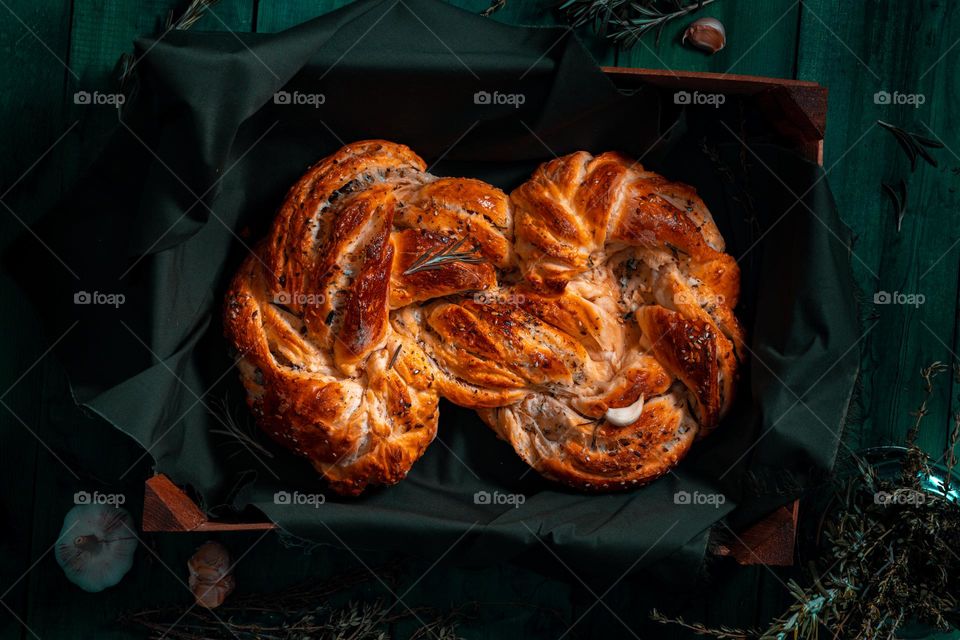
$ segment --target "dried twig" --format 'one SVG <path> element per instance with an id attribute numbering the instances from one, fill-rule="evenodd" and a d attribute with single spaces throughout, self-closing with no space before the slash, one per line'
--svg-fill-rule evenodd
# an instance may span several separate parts
<path id="1" fill-rule="evenodd" d="M 219 0 L 192 0 L 178 17 L 175 19 L 175 13 L 172 8 L 168 14 L 165 24 L 165 30 L 186 30 L 193 26 L 204 15 L 206 11 L 219 2 Z"/>
<path id="2" fill-rule="evenodd" d="M 658 611 L 657 609 L 653 609 L 650 614 L 651 619 L 662 624 L 668 624 L 678 626 L 692 632 L 697 635 L 716 638 L 719 640 L 749 640 L 760 636 L 757 632 L 731 628 L 723 626 L 715 628 L 710 628 L 700 623 L 693 623 L 685 621 L 682 617 L 671 618 Z"/>
<path id="3" fill-rule="evenodd" d="M 937 376 L 946 371 L 948 367 L 938 360 L 921 370 L 921 377 L 924 382 L 923 388 L 924 392 L 923 398 L 920 405 L 916 411 L 911 413 L 915 418 L 914 424 L 908 432 L 905 439 L 908 447 L 914 445 L 920 430 L 921 422 L 928 413 L 927 405 L 933 393 L 933 381 Z"/>
<path id="4" fill-rule="evenodd" d="M 490 6 L 482 11 L 480 14 L 482 16 L 487 17 L 500 10 L 506 6 L 508 0 L 491 0 Z"/>

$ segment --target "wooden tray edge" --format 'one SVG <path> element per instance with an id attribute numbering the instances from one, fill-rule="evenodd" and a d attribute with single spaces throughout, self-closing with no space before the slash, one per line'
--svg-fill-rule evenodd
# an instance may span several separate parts
<path id="1" fill-rule="evenodd" d="M 277 525 L 269 521 L 230 523 L 210 520 L 184 491 L 176 485 L 162 472 L 146 480 L 142 530 L 149 533 L 166 532 L 170 533 L 244 531 L 278 529 Z M 711 547 L 714 555 L 731 557 L 742 565 L 788 566 L 793 564 L 793 551 L 795 542 L 799 502 L 795 501 L 790 505 L 780 508 L 734 537 L 733 541 Z"/>

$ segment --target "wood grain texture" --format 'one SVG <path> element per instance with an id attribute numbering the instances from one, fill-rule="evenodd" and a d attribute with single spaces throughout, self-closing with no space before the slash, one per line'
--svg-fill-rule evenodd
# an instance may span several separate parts
<path id="1" fill-rule="evenodd" d="M 715 551 L 716 555 L 732 557 L 737 563 L 744 565 L 789 566 L 793 565 L 799 512 L 799 502 L 795 500 L 792 504 L 779 508 L 767 517 L 757 522 L 738 534 L 738 537 L 719 545 Z"/>
<path id="2" fill-rule="evenodd" d="M 209 520 L 207 516 L 181 488 L 177 487 L 165 474 L 157 474 L 148 479 L 145 484 L 145 490 L 142 528 L 144 532 L 173 532 L 265 530 L 275 529 L 276 525 L 270 522 L 252 522 L 236 523 L 216 522 Z"/>
<path id="3" fill-rule="evenodd" d="M 841 215 L 856 234 L 852 260 L 856 278 L 864 296 L 861 305 L 864 328 L 875 327 L 861 345 L 863 361 L 862 387 L 857 413 L 863 421 L 850 432 L 849 444 L 855 448 L 872 444 L 901 441 L 922 398 L 920 369 L 936 359 L 950 364 L 957 351 L 956 315 L 960 228 L 956 221 L 957 207 L 958 126 L 950 115 L 957 96 L 956 65 L 960 50 L 949 50 L 960 27 L 960 15 L 947 3 L 926 1 L 908 3 L 886 2 L 844 3 L 808 0 L 803 6 L 798 63 L 799 78 L 819 80 L 831 90 L 825 162 Z M 940 161 L 938 170 L 921 161 L 915 174 L 891 134 L 874 125 L 880 119 L 943 141 L 950 148 L 933 152 Z M 935 392 L 919 442 L 936 456 L 943 451 L 951 409 L 957 409 L 945 375 Z M 894 183 L 902 177 L 909 185 L 908 213 L 898 234 L 891 204 L 880 188 L 881 182 Z M 873 304 L 876 291 L 924 294 L 926 301 L 921 307 Z M 926 102 L 919 107 L 875 104 L 877 91 L 923 94 Z"/>

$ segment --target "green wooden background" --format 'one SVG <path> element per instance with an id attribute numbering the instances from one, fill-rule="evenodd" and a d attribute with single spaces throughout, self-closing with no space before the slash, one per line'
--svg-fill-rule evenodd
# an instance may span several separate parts
<path id="1" fill-rule="evenodd" d="M 956 187 L 960 178 L 960 125 L 950 117 L 960 99 L 960 8 L 947 0 L 719 0 L 704 12 L 719 17 L 727 27 L 729 46 L 712 58 L 677 44 L 683 23 L 666 28 L 659 46 L 647 38 L 631 51 L 619 51 L 585 32 L 584 37 L 601 64 L 813 79 L 831 89 L 824 163 L 842 216 L 856 234 L 851 258 L 862 296 L 862 381 L 845 439 L 851 448 L 900 440 L 920 399 L 919 369 L 932 361 L 955 362 L 960 338 L 957 324 L 960 248 Z M 3 371 L 0 375 L 0 514 L 0 630 L 4 637 L 75 638 L 133 637 L 112 623 L 122 610 L 163 602 L 185 601 L 185 560 L 203 537 L 166 535 L 145 537 L 136 568 L 119 587 L 98 595 L 83 594 L 66 582 L 49 551 L 77 488 L 116 485 L 115 461 L 135 459 L 137 450 L 71 408 L 61 371 L 47 353 L 52 345 L 6 272 L 0 278 Z M 138 34 L 158 32 L 168 11 L 185 3 L 167 0 L 0 0 L 0 112 L 4 137 L 0 162 L 0 225 L 3 249 L 74 183 L 115 124 L 113 111 L 73 104 L 74 91 L 111 90 L 116 60 Z M 589 590 L 571 576 L 545 578 L 515 567 L 464 569 L 440 565 L 433 567 L 404 600 L 441 605 L 467 600 L 538 602 L 553 607 L 572 622 L 586 614 L 573 630 L 580 637 L 632 637 L 615 618 L 622 617 L 640 638 L 686 636 L 640 628 L 647 607 L 622 583 L 604 596 L 604 606 L 594 606 L 605 588 Z M 694 594 L 682 605 L 688 618 L 735 625 L 760 625 L 783 605 L 781 582 L 791 571 L 723 566 L 709 594 Z M 306 556 L 269 535 L 239 534 L 223 538 L 238 556 L 248 551 L 238 569 L 242 589 L 266 588 L 310 575 L 327 575 L 356 563 L 349 554 L 330 548 Z M 345 4 L 335 0 L 222 0 L 194 29 L 275 32 Z M 922 164 L 914 174 L 892 137 L 875 125 L 878 118 L 943 141 L 939 169 Z M 937 387 L 921 442 L 933 453 L 941 452 L 958 403 L 955 380 Z M 520 638 L 533 613 L 505 606 L 483 625 L 470 628 L 470 637 Z M 511 0 L 492 19 L 515 24 L 556 24 L 553 2 Z M 879 185 L 905 177 L 910 191 L 907 218 L 898 234 L 891 206 Z M 873 295 L 880 290 L 924 295 L 923 306 L 873 305 Z M 74 476 L 74 453 L 95 443 L 104 464 Z M 50 425 L 72 422 L 86 427 L 63 436 L 71 446 L 54 450 L 45 443 Z M 922 106 L 875 104 L 876 91 L 922 94 Z M 125 480 L 124 490 L 136 503 L 149 466 L 145 462 Z M 476 13 L 487 6 L 486 0 L 456 0 L 456 4 Z M 410 568 L 411 582 L 430 566 Z"/>

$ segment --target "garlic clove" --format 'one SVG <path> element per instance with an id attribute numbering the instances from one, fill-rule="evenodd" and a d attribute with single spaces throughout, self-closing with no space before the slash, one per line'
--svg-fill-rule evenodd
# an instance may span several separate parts
<path id="1" fill-rule="evenodd" d="M 627 407 L 617 408 L 608 408 L 604 416 L 607 421 L 613 425 L 621 427 L 630 425 L 637 421 L 642 413 L 645 398 L 641 395 L 637 401 Z"/>
<path id="2" fill-rule="evenodd" d="M 207 542 L 201 546 L 188 561 L 189 577 L 189 586 L 195 597 L 198 605 L 211 609 L 220 606 L 235 588 L 236 582 L 233 572 L 233 564 L 228 550 L 218 542 Z"/>
<path id="3" fill-rule="evenodd" d="M 689 25 L 684 34 L 682 41 L 685 45 L 689 39 L 691 45 L 695 47 L 713 54 L 723 49 L 726 43 L 726 38 L 725 27 L 718 19 L 710 17 L 705 17 L 697 20 Z"/>

